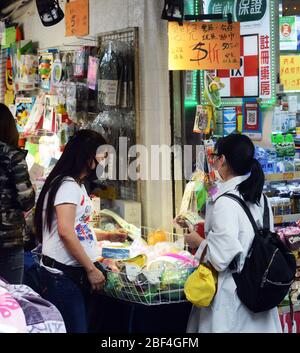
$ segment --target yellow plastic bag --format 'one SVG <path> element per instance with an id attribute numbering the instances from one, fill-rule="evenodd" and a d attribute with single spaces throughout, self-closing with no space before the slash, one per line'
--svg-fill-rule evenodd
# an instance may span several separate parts
<path id="1" fill-rule="evenodd" d="M 198 307 L 206 307 L 210 305 L 215 295 L 217 286 L 217 272 L 214 270 L 203 264 L 200 264 L 198 268 L 189 276 L 185 284 L 184 288 L 184 292 L 188 301 L 189 301 L 193 304 Z"/>

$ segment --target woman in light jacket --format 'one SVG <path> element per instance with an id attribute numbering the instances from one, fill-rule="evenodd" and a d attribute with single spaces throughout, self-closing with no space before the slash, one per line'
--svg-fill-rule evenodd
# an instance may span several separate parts
<path id="1" fill-rule="evenodd" d="M 263 208 L 264 202 L 262 194 L 264 182 L 264 175 L 260 164 L 254 157 L 255 148 L 248 136 L 233 134 L 218 140 L 213 157 L 212 166 L 220 180 L 218 184 L 218 192 L 208 204 L 205 222 L 206 239 L 201 239 L 197 233 L 193 232 L 185 236 L 187 243 L 193 248 L 198 248 L 196 256 L 200 256 L 203 250 L 207 252 L 203 261 L 210 263 L 218 273 L 218 284 L 216 294 L 211 305 L 206 308 L 193 307 L 188 324 L 187 332 L 192 333 L 278 333 L 282 332 L 279 316 L 277 308 L 261 313 L 253 313 L 241 302 L 236 293 L 236 286 L 229 266 L 234 259 L 237 261 L 238 271 L 242 269 L 254 237 L 254 231 L 250 222 L 244 211 L 237 202 L 226 197 L 218 198 L 225 193 L 233 193 L 245 200 L 259 228 L 263 227 Z M 272 211 L 269 204 L 271 230 L 273 230 L 273 218 Z"/>

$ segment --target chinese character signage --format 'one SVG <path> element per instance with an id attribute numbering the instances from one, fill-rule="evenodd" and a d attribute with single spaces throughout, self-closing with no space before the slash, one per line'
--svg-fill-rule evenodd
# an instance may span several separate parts
<path id="1" fill-rule="evenodd" d="M 233 14 L 234 13 L 235 3 L 234 5 L 235 1 L 233 0 L 219 0 L 217 1 L 210 1 L 209 6 L 208 12 L 210 13 L 217 14 L 221 14 L 226 15 L 229 13 Z"/>
<path id="2" fill-rule="evenodd" d="M 233 14 L 236 21 L 242 22 L 255 21 L 261 20 L 265 16 L 267 8 L 267 0 L 210 0 L 208 6 L 208 13 L 215 14 L 221 14 L 226 15 L 229 13 Z"/>
<path id="3" fill-rule="evenodd" d="M 289 17 L 280 17 L 280 23 L 279 27 L 280 31 L 280 50 L 297 50 L 297 34 L 296 21 L 296 17 L 292 16 L 287 16 Z"/>
<path id="4" fill-rule="evenodd" d="M 228 92 L 223 91 L 224 97 L 236 98 L 241 97 L 242 90 L 244 89 L 244 97 L 259 97 L 264 100 L 268 101 L 275 97 L 276 76 L 275 59 L 275 35 L 271 30 L 271 22 L 274 21 L 275 13 L 275 9 L 273 1 L 259 0 L 234 0 L 230 1 L 216 0 L 208 0 L 206 3 L 206 11 L 213 14 L 231 12 L 234 20 L 240 22 L 240 34 L 244 37 L 244 41 L 241 52 L 241 67 L 239 79 L 241 82 L 243 76 L 244 85 L 238 89 L 233 89 L 231 82 L 230 87 L 224 88 Z M 253 81 L 250 90 L 244 80 L 249 80 Z M 245 53 L 251 53 L 251 59 L 245 60 Z M 251 76 L 248 78 L 245 77 L 245 72 L 251 72 Z M 257 85 L 258 80 L 258 93 L 256 95 Z M 230 74 L 231 81 L 234 75 Z M 250 36 L 256 36 L 257 40 Z"/>
<path id="5" fill-rule="evenodd" d="M 220 92 L 221 98 L 238 97 L 259 97 L 259 56 L 258 54 L 259 50 L 258 46 L 259 44 L 258 35 L 248 35 L 246 36 L 241 36 L 240 67 L 239 69 L 223 70 L 217 70 L 217 75 L 221 80 L 225 87 Z"/>
<path id="6" fill-rule="evenodd" d="M 89 0 L 77 0 L 66 3 L 65 14 L 66 36 L 85 36 L 89 34 Z"/>
<path id="7" fill-rule="evenodd" d="M 186 22 L 180 25 L 176 22 L 169 22 L 169 70 L 200 70 L 223 69 L 238 69 L 240 66 L 240 23 L 235 23 L 229 24 L 226 22 Z"/>
<path id="8" fill-rule="evenodd" d="M 244 22 L 255 21 L 259 21 L 265 16 L 267 7 L 267 0 L 237 0 L 236 7 L 236 17 L 237 21 Z"/>
<path id="9" fill-rule="evenodd" d="M 281 56 L 280 59 L 280 81 L 284 86 L 284 91 L 300 91 L 300 56 L 296 56 L 294 55 L 288 56 L 288 55 L 286 56 Z"/>

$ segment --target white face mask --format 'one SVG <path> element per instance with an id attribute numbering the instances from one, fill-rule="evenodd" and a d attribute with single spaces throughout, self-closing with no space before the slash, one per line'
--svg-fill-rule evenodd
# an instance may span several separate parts
<path id="1" fill-rule="evenodd" d="M 214 173 L 217 181 L 222 182 L 223 182 L 223 179 L 220 174 L 219 171 L 215 170 L 214 169 Z"/>

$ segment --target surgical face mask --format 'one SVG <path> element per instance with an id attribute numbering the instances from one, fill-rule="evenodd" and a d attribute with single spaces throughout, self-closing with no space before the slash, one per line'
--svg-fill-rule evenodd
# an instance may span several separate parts
<path id="1" fill-rule="evenodd" d="M 220 174 L 218 170 L 214 170 L 214 173 L 217 181 L 222 182 L 223 182 L 223 179 Z"/>

